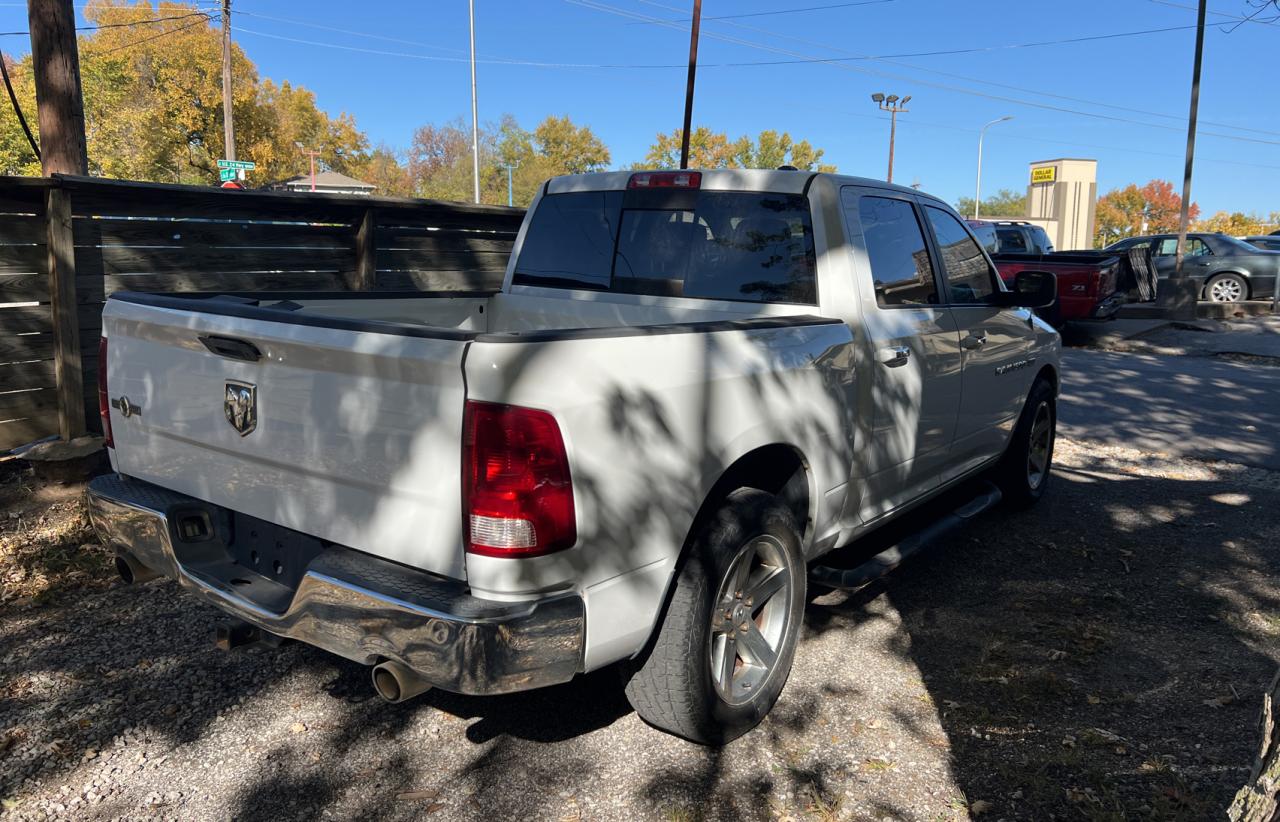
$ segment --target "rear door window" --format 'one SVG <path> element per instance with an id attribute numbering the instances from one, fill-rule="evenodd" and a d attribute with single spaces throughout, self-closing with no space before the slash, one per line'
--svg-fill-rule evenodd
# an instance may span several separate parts
<path id="1" fill-rule="evenodd" d="M 939 301 L 931 263 L 923 231 L 912 204 L 904 200 L 874 196 L 861 196 L 858 200 L 857 213 L 863 231 L 864 243 L 871 269 L 877 303 L 881 307 L 936 305 Z"/>
<path id="2" fill-rule="evenodd" d="M 1028 253 L 1029 249 L 1024 235 L 1019 229 L 1013 228 L 1005 228 L 996 230 L 999 241 L 999 248 L 1002 253 Z"/>
<path id="3" fill-rule="evenodd" d="M 948 301 L 953 304 L 987 304 L 996 290 L 994 275 L 986 257 L 974 239 L 956 218 L 944 210 L 927 205 L 924 210 L 932 227 L 940 256 L 948 294 Z"/>

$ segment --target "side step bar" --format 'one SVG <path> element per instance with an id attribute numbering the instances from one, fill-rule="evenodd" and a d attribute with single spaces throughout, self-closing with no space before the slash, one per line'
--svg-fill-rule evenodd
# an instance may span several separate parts
<path id="1" fill-rule="evenodd" d="M 886 575 L 907 559 L 1001 502 L 1002 494 L 994 484 L 987 482 L 973 499 L 854 568 L 844 569 L 821 565 L 813 565 L 809 570 L 809 580 L 829 588 L 853 591 L 862 588 Z"/>

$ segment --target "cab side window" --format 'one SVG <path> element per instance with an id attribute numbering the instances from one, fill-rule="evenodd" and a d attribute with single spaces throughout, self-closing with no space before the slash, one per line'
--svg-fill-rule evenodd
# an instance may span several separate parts
<path id="1" fill-rule="evenodd" d="M 934 232 L 947 285 L 949 304 L 987 304 L 997 288 L 990 265 L 976 242 L 956 218 L 944 210 L 926 205 L 925 211 Z"/>
<path id="2" fill-rule="evenodd" d="M 877 303 L 881 307 L 936 305 L 939 301 L 924 234 L 912 204 L 907 201 L 885 197 L 861 196 L 858 200 L 857 210 L 863 232 L 866 251 L 871 267 Z"/>

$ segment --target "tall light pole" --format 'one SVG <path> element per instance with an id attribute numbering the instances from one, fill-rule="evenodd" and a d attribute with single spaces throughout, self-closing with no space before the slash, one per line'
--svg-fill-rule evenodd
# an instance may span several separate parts
<path id="1" fill-rule="evenodd" d="M 478 132 L 478 115 L 476 69 L 475 38 L 474 7 L 474 0 L 469 0 L 470 50 L 471 94 L 473 123 L 472 147 L 473 155 L 474 202 L 479 204 L 481 200 L 480 177 L 480 166 Z"/>
<path id="2" fill-rule="evenodd" d="M 881 110 L 889 112 L 891 116 L 891 126 L 887 182 L 892 182 L 893 176 L 894 150 L 896 135 L 896 114 L 908 111 L 905 107 L 911 98 L 910 95 L 901 98 L 900 103 L 898 95 L 886 95 L 882 93 L 875 93 L 870 96 Z"/>
<path id="3" fill-rule="evenodd" d="M 988 123 L 981 128 L 978 144 L 977 175 L 976 179 L 973 215 L 973 219 L 977 219 L 979 215 L 980 203 L 980 194 L 982 167 L 983 149 L 983 141 L 986 129 L 993 125 L 1013 119 L 1013 116 L 1004 116 Z"/>

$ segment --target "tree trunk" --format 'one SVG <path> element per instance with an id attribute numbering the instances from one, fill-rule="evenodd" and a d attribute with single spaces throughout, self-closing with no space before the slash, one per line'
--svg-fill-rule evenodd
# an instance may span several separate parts
<path id="1" fill-rule="evenodd" d="M 1280 822 L 1280 729 L 1277 725 L 1276 707 L 1280 702 L 1280 671 L 1278 671 L 1263 697 L 1263 708 L 1260 722 L 1262 741 L 1247 783 L 1237 794 L 1228 811 L 1229 818 L 1234 822 Z"/>

